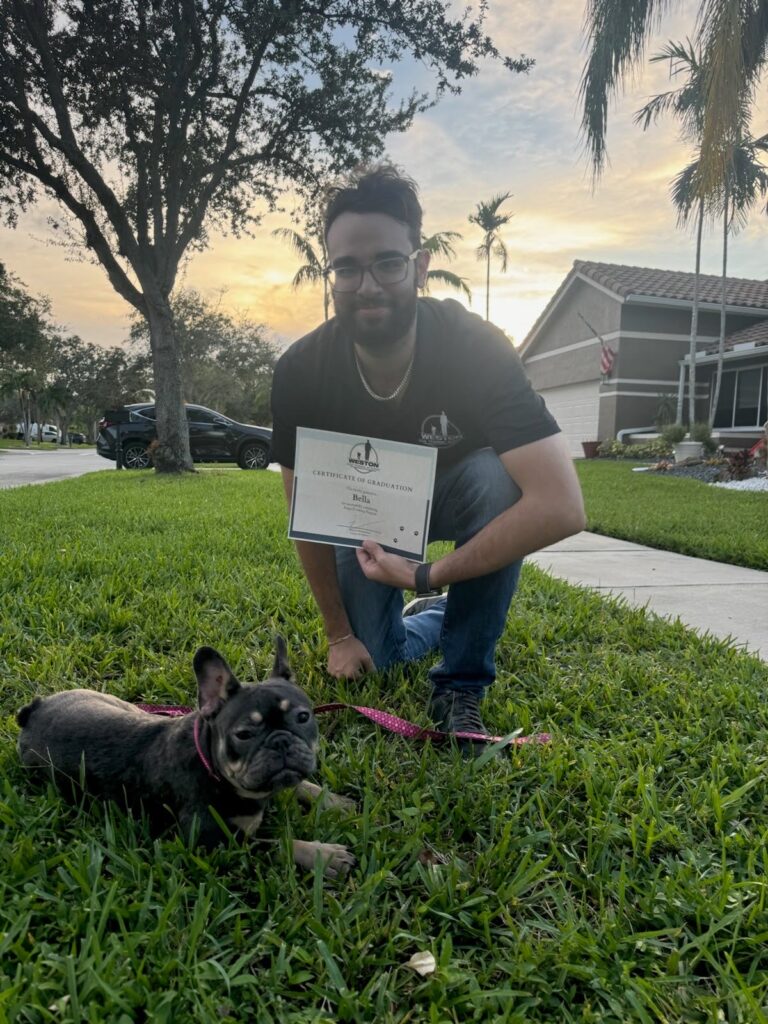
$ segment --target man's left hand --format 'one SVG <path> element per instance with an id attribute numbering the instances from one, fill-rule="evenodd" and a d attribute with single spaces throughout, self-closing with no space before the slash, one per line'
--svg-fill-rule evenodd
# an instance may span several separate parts
<path id="1" fill-rule="evenodd" d="M 356 548 L 356 555 L 362 571 L 368 580 L 403 589 L 414 589 L 415 583 L 415 571 L 418 563 L 384 550 L 379 544 L 367 538 L 360 548 Z"/>

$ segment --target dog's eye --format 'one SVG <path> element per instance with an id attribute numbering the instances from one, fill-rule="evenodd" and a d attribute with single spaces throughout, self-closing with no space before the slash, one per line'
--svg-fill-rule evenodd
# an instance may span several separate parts
<path id="1" fill-rule="evenodd" d="M 254 734 L 252 730 L 248 729 L 239 729 L 234 733 L 234 737 L 238 740 L 244 742 L 250 740 Z"/>
<path id="2" fill-rule="evenodd" d="M 303 724 L 307 723 L 310 719 L 310 713 L 307 711 L 302 711 L 297 714 L 296 719 L 299 724 Z"/>

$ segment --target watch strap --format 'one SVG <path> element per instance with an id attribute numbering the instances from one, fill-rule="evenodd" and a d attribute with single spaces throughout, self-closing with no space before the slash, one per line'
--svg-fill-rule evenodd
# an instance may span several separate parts
<path id="1" fill-rule="evenodd" d="M 431 566 L 429 562 L 419 563 L 415 571 L 415 594 L 419 597 L 434 595 L 441 593 L 439 588 L 436 589 L 430 586 L 429 577 Z"/>

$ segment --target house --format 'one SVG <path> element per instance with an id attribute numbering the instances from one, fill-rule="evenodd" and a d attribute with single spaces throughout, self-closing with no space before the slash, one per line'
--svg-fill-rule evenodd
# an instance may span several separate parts
<path id="1" fill-rule="evenodd" d="M 691 315 L 695 274 L 578 260 L 528 333 L 519 351 L 529 377 L 560 425 L 575 455 L 581 455 L 583 441 L 604 440 L 652 430 L 662 405 L 674 411 L 680 399 L 687 419 Z M 714 433 L 719 442 L 735 447 L 750 445 L 761 436 L 768 413 L 768 281 L 726 278 L 726 353 Z M 696 370 L 696 420 L 707 420 L 712 402 L 719 333 L 722 278 L 714 275 L 700 275 Z M 602 368 L 608 373 L 601 373 L 601 356 L 610 349 Z"/>

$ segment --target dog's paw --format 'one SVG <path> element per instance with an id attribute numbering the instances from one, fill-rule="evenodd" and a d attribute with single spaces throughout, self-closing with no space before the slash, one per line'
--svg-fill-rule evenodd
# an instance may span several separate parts
<path id="1" fill-rule="evenodd" d="M 322 863 L 324 874 L 328 877 L 339 877 L 348 873 L 351 868 L 356 865 L 356 858 L 346 846 L 339 844 L 323 843 L 316 841 L 309 841 L 293 840 L 293 852 L 295 863 L 308 870 L 312 870 L 319 856 Z"/>
<path id="2" fill-rule="evenodd" d="M 320 808 L 324 810 L 336 810 L 346 813 L 354 813 L 358 810 L 356 804 L 352 799 L 332 792 L 314 783 L 304 780 L 295 789 L 296 796 L 302 804 L 309 806 L 315 803 L 319 803 Z"/>
<path id="3" fill-rule="evenodd" d="M 356 813 L 358 808 L 354 800 L 345 796 L 331 792 L 325 792 L 321 798 L 321 808 L 329 810 L 335 810 L 350 814 Z"/>

